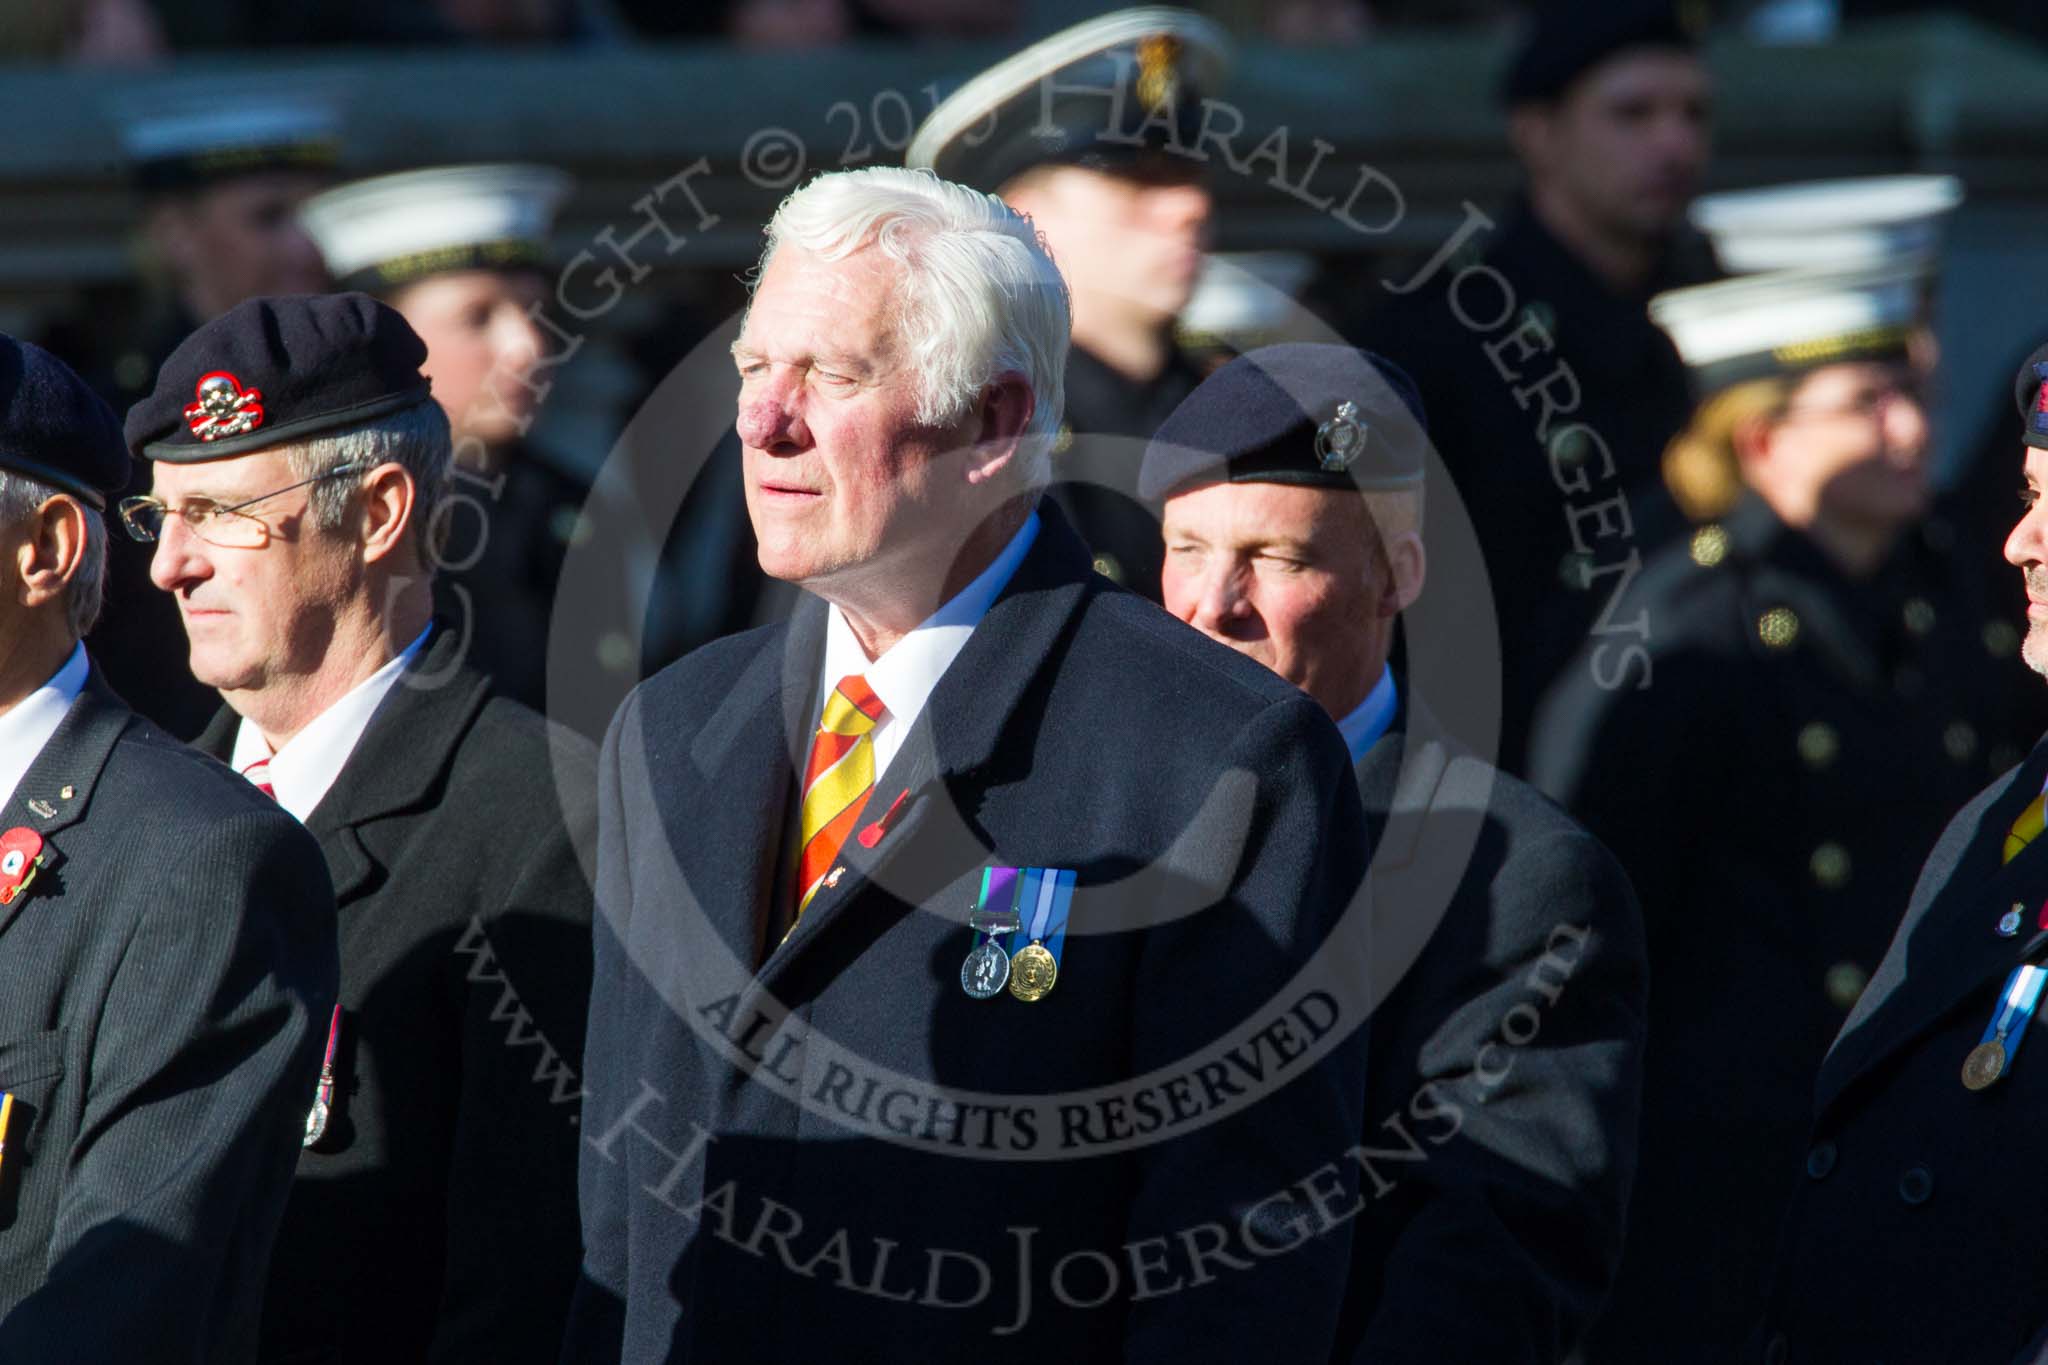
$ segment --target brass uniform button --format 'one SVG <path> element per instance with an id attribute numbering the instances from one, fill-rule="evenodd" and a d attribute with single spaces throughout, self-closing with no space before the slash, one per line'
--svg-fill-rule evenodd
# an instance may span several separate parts
<path id="1" fill-rule="evenodd" d="M 1797 740 L 1798 753 L 1808 766 L 1817 770 L 1825 768 L 1839 755 L 1841 738 L 1835 728 L 1822 720 L 1809 723 L 1800 730 Z"/>
<path id="2" fill-rule="evenodd" d="M 1800 628 L 1798 616 L 1790 607 L 1778 606 L 1766 610 L 1757 620 L 1756 627 L 1759 638 L 1766 647 L 1775 650 L 1783 650 L 1791 647 L 1796 641 Z"/>
<path id="3" fill-rule="evenodd" d="M 1104 553 L 1093 557 L 1092 566 L 1095 572 L 1121 585 L 1124 581 L 1124 570 L 1115 556 Z"/>
<path id="4" fill-rule="evenodd" d="M 1951 723 L 1944 731 L 1943 740 L 1944 749 L 1952 760 L 1958 763 L 1967 763 L 1974 755 L 1978 746 L 1978 737 L 1974 727 L 1966 721 L 1960 719 Z"/>
<path id="5" fill-rule="evenodd" d="M 1696 564 L 1704 568 L 1716 567 L 1723 562 L 1727 555 L 1730 543 L 1728 534 L 1722 526 L 1710 523 L 1695 530 L 1690 543 L 1690 555 Z"/>
<path id="6" fill-rule="evenodd" d="M 1828 841 L 1816 848 L 1810 859 L 1810 870 L 1816 882 L 1825 889 L 1839 889 L 1847 882 L 1851 874 L 1851 860 L 1847 850 L 1838 842 Z"/>
<path id="7" fill-rule="evenodd" d="M 1869 973 L 1855 963 L 1843 961 L 1837 963 L 1828 969 L 1824 979 L 1824 991 L 1830 1002 L 1845 1013 L 1854 1007 L 1869 982 Z"/>

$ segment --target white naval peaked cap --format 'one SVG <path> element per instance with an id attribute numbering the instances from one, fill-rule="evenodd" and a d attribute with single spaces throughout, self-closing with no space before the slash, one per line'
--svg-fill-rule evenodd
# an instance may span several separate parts
<path id="1" fill-rule="evenodd" d="M 315 88 L 278 89 L 272 82 L 227 81 L 197 86 L 189 82 L 145 88 L 120 98 L 112 107 L 119 140 L 138 187 L 147 192 L 193 188 L 238 175 L 274 171 L 331 172 L 339 157 L 341 116 L 335 99 Z"/>
<path id="2" fill-rule="evenodd" d="M 1752 379 L 1792 374 L 1824 364 L 1903 357 L 1910 337 L 1923 318 L 1933 258 L 1925 253 L 1913 253 L 1887 261 L 1842 269 L 1809 268 L 1753 274 L 1667 292 L 1650 300 L 1651 317 L 1669 333 L 1703 393 Z"/>
<path id="3" fill-rule="evenodd" d="M 1691 222 L 1710 237 L 1722 264 L 1735 273 L 1810 267 L 1853 268 L 1939 250 L 1942 223 L 1964 198 L 1960 180 L 1948 175 L 1899 175 L 1791 184 L 1703 196 L 1690 209 Z"/>
<path id="4" fill-rule="evenodd" d="M 574 184 L 570 176 L 551 167 L 522 164 L 474 164 L 407 171 L 349 183 L 313 197 L 301 206 L 300 219 L 341 287 L 379 292 L 448 270 L 545 266 L 556 212 Z"/>

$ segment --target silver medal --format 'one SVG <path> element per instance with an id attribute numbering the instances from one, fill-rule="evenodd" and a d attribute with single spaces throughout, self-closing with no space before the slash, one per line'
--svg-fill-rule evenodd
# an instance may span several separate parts
<path id="1" fill-rule="evenodd" d="M 976 999 L 989 999 L 1001 992 L 1009 979 L 1011 967 L 1009 956 L 999 942 L 992 938 L 985 940 L 967 955 L 961 969 L 961 982 L 964 992 Z"/>

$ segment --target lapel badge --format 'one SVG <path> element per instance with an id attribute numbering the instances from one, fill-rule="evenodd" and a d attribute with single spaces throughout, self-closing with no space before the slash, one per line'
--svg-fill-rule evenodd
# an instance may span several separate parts
<path id="1" fill-rule="evenodd" d="M 38 798 L 33 798 L 26 802 L 32 813 L 43 819 L 53 818 L 56 814 L 56 807 L 44 799 Z"/>
<path id="2" fill-rule="evenodd" d="M 835 888 L 841 881 L 845 872 L 844 864 L 833 868 L 827 873 L 822 882 L 823 887 L 827 889 Z"/>
<path id="3" fill-rule="evenodd" d="M 10 905 L 26 892 L 42 865 L 43 838 L 39 833 L 25 826 L 17 826 L 0 834 L 0 906 Z"/>
<path id="4" fill-rule="evenodd" d="M 2010 938 L 2016 936 L 2023 921 L 2023 906 L 2016 903 L 2000 917 L 1996 925 L 1996 933 L 2003 938 Z"/>
<path id="5" fill-rule="evenodd" d="M 265 417 L 260 389 L 244 390 L 236 377 L 225 371 L 215 371 L 202 376 L 196 386 L 197 401 L 184 408 L 183 414 L 192 432 L 203 442 L 245 433 L 261 426 Z"/>
<path id="6" fill-rule="evenodd" d="M 1367 428 L 1360 422 L 1356 405 L 1348 400 L 1340 403 L 1334 415 L 1318 427 L 1315 440 L 1315 449 L 1322 469 L 1326 472 L 1342 472 L 1348 469 L 1363 451 Z"/>
<path id="7" fill-rule="evenodd" d="M 1177 66 L 1182 50 L 1182 42 L 1178 37 L 1168 34 L 1154 34 L 1139 40 L 1136 53 L 1138 72 L 1136 86 L 1137 96 L 1151 114 L 1158 115 L 1175 100 L 1179 91 L 1179 77 Z"/>

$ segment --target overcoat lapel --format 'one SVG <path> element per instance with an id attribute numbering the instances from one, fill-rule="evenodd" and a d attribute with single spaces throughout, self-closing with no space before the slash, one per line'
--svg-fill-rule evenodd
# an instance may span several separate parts
<path id="1" fill-rule="evenodd" d="M 2001 863 L 2005 834 L 2048 777 L 2048 745 L 2040 746 L 1996 797 L 1982 807 L 1972 827 L 1947 834 L 1930 858 L 1898 936 L 1866 993 L 1822 1065 L 1816 1099 L 1823 1111 L 1859 1076 L 1870 1071 L 1938 1022 L 1984 985 L 1998 986 L 2015 966 L 2048 952 L 2048 934 L 2036 925 L 2048 887 L 2048 838 L 2038 838 L 2008 864 Z M 2023 919 L 2018 934 L 2006 939 L 1993 931 L 2001 915 L 2018 905 Z"/>

